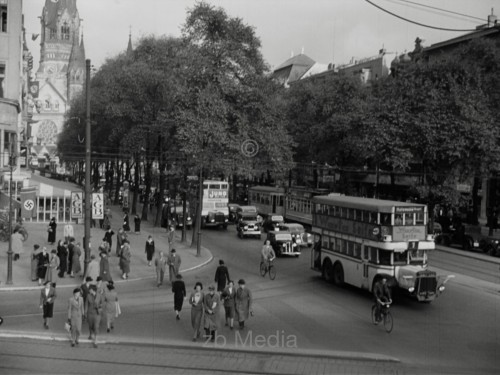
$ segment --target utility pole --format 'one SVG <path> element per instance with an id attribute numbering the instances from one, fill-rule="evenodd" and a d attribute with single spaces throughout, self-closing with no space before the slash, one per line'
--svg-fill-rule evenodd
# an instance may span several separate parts
<path id="1" fill-rule="evenodd" d="M 12 278 L 12 270 L 13 266 L 12 261 L 13 261 L 12 238 L 12 231 L 13 201 L 13 167 L 15 163 L 14 150 L 14 144 L 12 141 L 9 159 L 10 175 L 9 200 L 9 236 L 8 253 L 7 251 L 8 257 L 8 265 L 7 279 L 6 284 L 10 285 L 13 283 Z"/>
<path id="2" fill-rule="evenodd" d="M 90 80 L 91 60 L 87 58 L 86 63 L 86 134 L 85 138 L 86 142 L 85 169 L 85 198 L 84 241 L 85 260 L 84 261 L 84 272 L 86 273 L 90 259 L 90 243 L 91 205 L 92 196 L 91 193 L 91 134 L 90 111 Z"/>

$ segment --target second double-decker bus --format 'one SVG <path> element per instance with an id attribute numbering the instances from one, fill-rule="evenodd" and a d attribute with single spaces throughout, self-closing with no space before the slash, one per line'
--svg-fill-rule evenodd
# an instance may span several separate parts
<path id="1" fill-rule="evenodd" d="M 202 215 L 201 225 L 202 227 L 211 226 L 215 226 L 227 228 L 229 216 L 228 203 L 228 199 L 229 195 L 228 190 L 228 182 L 224 181 L 205 180 L 203 183 L 203 203 L 201 217 Z"/>
<path id="2" fill-rule="evenodd" d="M 391 282 L 393 287 L 401 288 L 416 297 L 418 301 L 431 302 L 444 290 L 444 283 L 439 283 L 439 279 L 435 272 L 428 269 L 427 254 L 435 248 L 433 236 L 427 233 L 427 205 L 347 196 L 317 196 L 312 198 L 313 205 L 312 228 L 315 243 L 312 253 L 311 265 L 313 269 L 320 271 L 325 279 L 339 285 L 345 283 L 371 291 L 378 280 L 385 276 Z"/>

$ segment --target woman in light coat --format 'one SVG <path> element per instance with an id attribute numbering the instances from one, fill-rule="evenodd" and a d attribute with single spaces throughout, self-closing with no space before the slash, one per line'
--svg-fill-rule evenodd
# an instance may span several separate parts
<path id="1" fill-rule="evenodd" d="M 111 280 L 107 285 L 107 289 L 104 294 L 105 306 L 106 319 L 107 325 L 107 332 L 110 333 L 110 331 L 114 329 L 114 321 L 117 316 L 117 311 L 118 297 L 114 285 Z"/>
<path id="2" fill-rule="evenodd" d="M 81 293 L 80 288 L 75 288 L 73 291 L 73 296 L 69 299 L 68 306 L 68 322 L 71 326 L 71 346 L 79 345 L 79 337 L 81 333 L 82 325 L 82 319 L 84 315 L 84 306 L 83 299 L 80 294 Z"/>
<path id="3" fill-rule="evenodd" d="M 157 277 L 157 287 L 159 288 L 162 284 L 164 279 L 164 275 L 166 270 L 167 260 L 164 256 L 163 251 L 160 250 L 157 254 L 155 261 L 155 265 Z"/>
<path id="4" fill-rule="evenodd" d="M 204 302 L 204 308 L 205 314 L 204 325 L 206 337 L 210 337 L 211 341 L 214 343 L 219 324 L 220 298 L 219 293 L 215 293 L 215 285 L 209 285 L 209 294 L 205 295 Z"/>
<path id="5" fill-rule="evenodd" d="M 57 252 L 54 248 L 49 255 L 49 262 L 45 275 L 45 282 L 52 282 L 53 278 L 53 273 L 58 269 L 60 261 L 59 262 L 59 257 L 57 256 Z"/>
<path id="6" fill-rule="evenodd" d="M 82 253 L 80 247 L 80 243 L 78 243 L 74 246 L 73 253 L 72 262 L 71 277 L 75 277 L 75 275 L 78 275 L 81 271 L 80 256 L 81 258 Z"/>
<path id="7" fill-rule="evenodd" d="M 130 272 L 130 264 L 131 254 L 129 242 L 128 240 L 125 240 L 121 251 L 120 260 L 119 264 L 122 271 L 122 277 L 123 279 L 127 279 Z"/>

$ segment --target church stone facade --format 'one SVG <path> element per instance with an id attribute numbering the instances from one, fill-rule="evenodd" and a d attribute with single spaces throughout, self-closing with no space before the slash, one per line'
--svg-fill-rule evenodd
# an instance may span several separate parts
<path id="1" fill-rule="evenodd" d="M 69 108 L 71 101 L 82 92 L 85 82 L 85 53 L 81 23 L 75 0 L 46 0 L 41 17 L 41 48 L 39 69 L 36 74 L 35 84 L 31 94 L 37 94 L 36 109 L 33 117 L 34 123 L 31 129 L 31 165 L 42 163 L 54 169 L 59 169 L 58 159 L 56 155 L 56 147 L 57 136 L 62 130 L 66 112 Z"/>

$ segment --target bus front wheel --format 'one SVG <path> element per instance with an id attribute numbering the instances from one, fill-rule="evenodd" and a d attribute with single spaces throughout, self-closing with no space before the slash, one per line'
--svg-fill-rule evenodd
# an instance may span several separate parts
<path id="1" fill-rule="evenodd" d="M 340 263 L 336 263 L 333 270 L 333 280 L 334 284 L 338 286 L 342 286 L 344 283 L 344 273 L 342 265 Z"/>
<path id="2" fill-rule="evenodd" d="M 322 276 L 324 280 L 330 283 L 333 282 L 333 267 L 331 262 L 330 259 L 327 258 L 323 263 L 322 270 Z"/>

